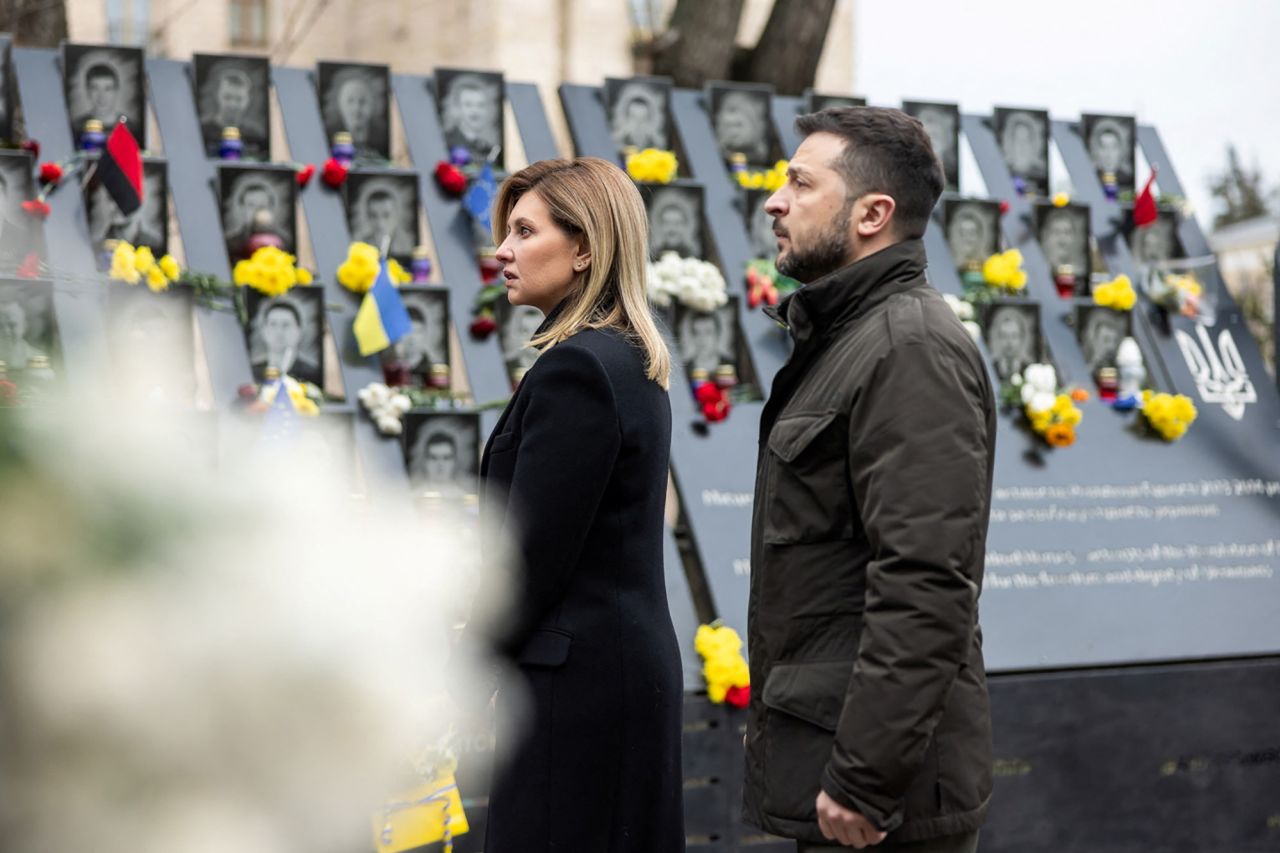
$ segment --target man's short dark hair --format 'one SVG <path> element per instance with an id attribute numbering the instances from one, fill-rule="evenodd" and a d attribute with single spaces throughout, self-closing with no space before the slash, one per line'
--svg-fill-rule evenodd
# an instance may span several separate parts
<path id="1" fill-rule="evenodd" d="M 110 66 L 104 63 L 95 63 L 86 72 L 86 82 L 90 82 L 95 79 L 104 78 L 108 78 L 114 83 L 118 83 L 119 77 L 116 71 Z"/>
<path id="2" fill-rule="evenodd" d="M 290 303 L 286 302 L 277 302 L 269 305 L 263 313 L 262 318 L 264 322 L 269 315 L 278 310 L 283 310 L 290 313 L 300 328 L 303 324 L 301 311 L 297 307 Z"/>
<path id="3" fill-rule="evenodd" d="M 945 186 L 943 169 L 921 122 L 898 109 L 875 107 L 834 107 L 798 117 L 795 130 L 803 137 L 823 131 L 841 138 L 847 143 L 843 154 L 834 165 L 846 181 L 847 197 L 852 200 L 874 191 L 892 196 L 896 205 L 894 216 L 897 234 L 905 240 L 923 236 L 933 209 Z"/>

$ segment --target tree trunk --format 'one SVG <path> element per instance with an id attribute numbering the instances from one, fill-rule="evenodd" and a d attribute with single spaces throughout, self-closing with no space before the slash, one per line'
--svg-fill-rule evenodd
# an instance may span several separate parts
<path id="1" fill-rule="evenodd" d="M 40 47 L 56 47 L 68 37 L 66 6 L 64 0 L 0 0 L 0 31 L 12 34 L 14 44 L 19 46 Z"/>
<path id="2" fill-rule="evenodd" d="M 812 87 L 837 0 L 775 0 L 767 23 L 755 48 L 739 55 L 734 67 L 734 80 L 772 84 L 780 95 L 800 95 L 807 88 Z"/>
<path id="3" fill-rule="evenodd" d="M 730 78 L 735 48 L 735 40 L 745 0 L 678 0 L 665 30 L 653 46 L 653 73 L 673 78 L 676 87 L 700 88 L 709 80 L 725 80 Z"/>

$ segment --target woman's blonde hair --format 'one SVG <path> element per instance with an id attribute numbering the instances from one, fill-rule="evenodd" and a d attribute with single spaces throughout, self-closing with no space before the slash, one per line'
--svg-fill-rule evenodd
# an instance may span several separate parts
<path id="1" fill-rule="evenodd" d="M 617 166 L 597 157 L 538 161 L 510 176 L 503 184 L 496 203 L 493 221 L 495 243 L 501 243 L 506 237 L 508 217 L 523 194 L 535 191 L 547 206 L 556 225 L 571 237 L 582 239 L 592 259 L 586 270 L 576 275 L 563 310 L 549 328 L 529 343 L 540 349 L 553 345 L 586 328 L 617 328 L 640 347 L 644 353 L 647 377 L 667 389 L 671 367 L 670 354 L 649 308 L 646 287 L 648 244 L 648 223 L 643 200 L 631 179 Z"/>

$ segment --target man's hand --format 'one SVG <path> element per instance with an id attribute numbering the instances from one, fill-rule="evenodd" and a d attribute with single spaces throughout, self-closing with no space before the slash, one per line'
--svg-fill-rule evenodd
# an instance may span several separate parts
<path id="1" fill-rule="evenodd" d="M 870 821 L 858 812 L 845 808 L 829 797 L 825 791 L 820 791 L 816 803 L 819 827 L 826 838 L 857 849 L 861 849 L 879 844 L 886 837 L 886 833 L 878 830 Z"/>

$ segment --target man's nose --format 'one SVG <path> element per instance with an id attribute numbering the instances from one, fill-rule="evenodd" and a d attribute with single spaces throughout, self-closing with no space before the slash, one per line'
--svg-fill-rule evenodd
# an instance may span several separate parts
<path id="1" fill-rule="evenodd" d="M 786 215 L 787 207 L 785 200 L 782 196 L 782 191 L 780 190 L 771 195 L 766 201 L 764 207 L 765 212 L 774 217 L 780 217 Z"/>

